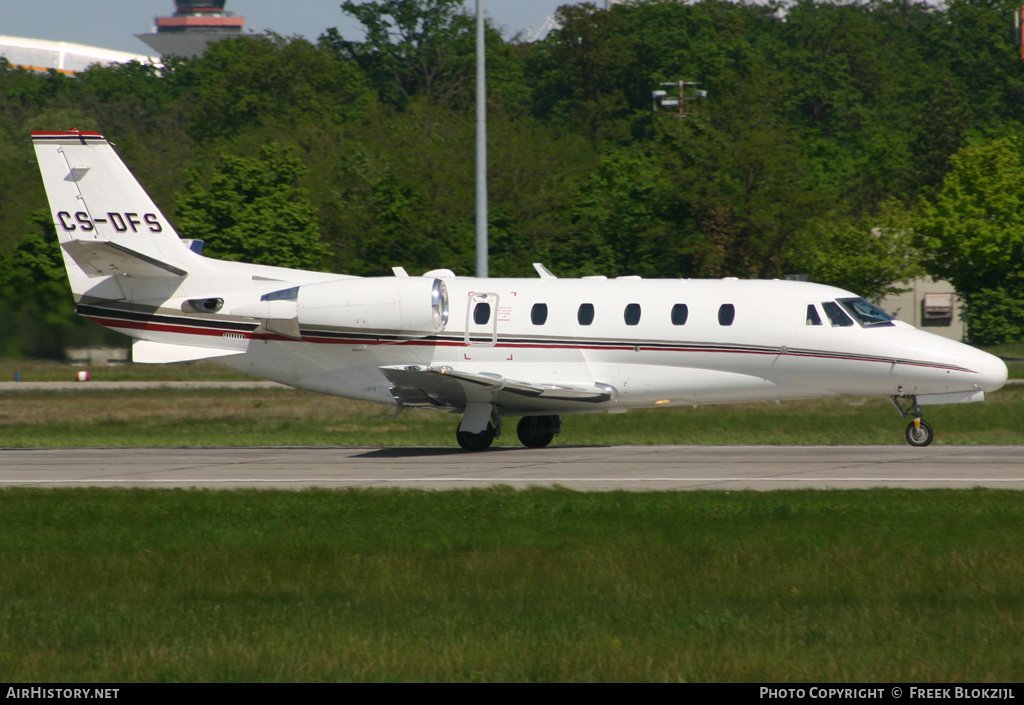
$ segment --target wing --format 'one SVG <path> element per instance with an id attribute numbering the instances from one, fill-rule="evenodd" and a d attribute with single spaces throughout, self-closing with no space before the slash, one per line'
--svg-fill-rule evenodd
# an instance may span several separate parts
<path id="1" fill-rule="evenodd" d="M 391 392 L 401 406 L 442 409 L 461 412 L 469 402 L 484 402 L 494 404 L 507 413 L 556 412 L 595 410 L 595 406 L 616 400 L 618 391 L 610 385 L 591 380 L 554 384 L 512 380 L 497 374 L 463 371 L 447 366 L 432 367 L 410 366 L 387 366 L 379 369 L 392 384 Z"/>

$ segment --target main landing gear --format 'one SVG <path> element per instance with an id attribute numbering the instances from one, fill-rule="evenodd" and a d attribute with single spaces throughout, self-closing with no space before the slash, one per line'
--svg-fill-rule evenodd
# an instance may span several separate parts
<path id="1" fill-rule="evenodd" d="M 544 416 L 531 416 L 523 417 L 517 427 L 517 435 L 521 443 L 528 448 L 545 448 L 561 430 L 561 418 L 556 415 L 546 415 Z"/>
<path id="2" fill-rule="evenodd" d="M 488 423 L 486 428 L 483 432 L 475 433 L 461 430 L 457 431 L 457 440 L 459 444 L 464 450 L 473 451 L 482 451 L 488 449 L 497 435 L 497 430 L 492 423 Z"/>
<path id="3" fill-rule="evenodd" d="M 467 406 L 467 412 L 456 434 L 458 443 L 464 449 L 470 451 L 482 451 L 488 449 L 501 433 L 501 417 L 481 418 L 483 409 L 470 410 Z M 517 427 L 517 435 L 521 443 L 528 448 L 542 448 L 548 446 L 556 435 L 560 433 L 562 425 L 561 417 L 556 415 L 522 417 Z"/>
<path id="4" fill-rule="evenodd" d="M 916 396 L 898 396 L 894 395 L 891 400 L 903 418 L 912 418 L 906 429 L 906 439 L 911 446 L 920 447 L 928 446 L 932 442 L 934 435 L 932 427 L 921 418 L 921 411 Z"/>

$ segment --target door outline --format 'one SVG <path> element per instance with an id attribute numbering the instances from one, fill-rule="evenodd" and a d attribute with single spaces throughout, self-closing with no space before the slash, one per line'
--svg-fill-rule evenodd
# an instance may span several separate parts
<path id="1" fill-rule="evenodd" d="M 497 330 L 499 295 L 493 292 L 471 292 L 467 298 L 466 323 L 464 337 L 464 341 L 467 346 L 478 347 L 495 347 L 497 340 Z M 491 310 L 488 322 L 484 324 L 475 324 L 473 316 L 474 310 L 479 303 L 488 303 Z M 479 340 L 481 335 L 489 335 L 489 339 L 483 341 Z M 477 336 L 474 340 L 473 336 Z"/>

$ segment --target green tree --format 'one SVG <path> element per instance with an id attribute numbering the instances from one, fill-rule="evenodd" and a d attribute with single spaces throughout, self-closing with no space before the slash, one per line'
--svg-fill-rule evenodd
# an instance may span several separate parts
<path id="1" fill-rule="evenodd" d="M 576 131 L 586 134 L 597 143 L 607 139 L 626 140 L 630 134 L 629 118 L 633 112 L 636 92 L 648 97 L 650 88 L 637 78 L 638 61 L 635 52 L 635 39 L 627 29 L 623 8 L 613 7 L 611 11 L 599 10 L 593 3 L 585 2 L 578 5 L 562 5 L 555 13 L 561 28 L 554 31 L 530 53 L 528 74 L 534 83 L 534 114 L 543 118 L 559 121 Z"/>
<path id="2" fill-rule="evenodd" d="M 377 87 L 382 100 L 397 107 L 404 107 L 412 97 L 422 93 L 440 101 L 448 101 L 472 84 L 474 59 L 474 20 L 462 10 L 463 0 L 377 0 L 369 2 L 344 1 L 341 6 L 343 12 L 357 19 L 364 27 L 366 41 L 356 42 L 343 39 L 335 28 L 329 29 L 320 39 L 320 45 L 337 53 L 339 57 L 355 61 Z"/>
<path id="3" fill-rule="evenodd" d="M 93 343 L 101 339 L 120 338 L 115 334 L 103 335 L 98 327 L 77 316 L 56 233 L 48 210 L 38 210 L 30 218 L 30 231 L 24 234 L 16 247 L 0 255 L 0 325 L 3 329 L 0 338 L 0 354 L 12 358 L 25 357 L 63 359 L 67 346 Z"/>
<path id="4" fill-rule="evenodd" d="M 192 104 L 188 112 L 190 132 L 198 142 L 205 143 L 266 127 L 281 135 L 303 123 L 332 124 L 363 117 L 372 105 L 373 99 L 364 75 L 353 62 L 340 60 L 331 53 L 300 39 L 287 40 L 275 35 L 259 39 L 248 37 L 214 43 L 199 59 L 175 62 L 169 81 L 188 88 Z"/>
<path id="5" fill-rule="evenodd" d="M 935 202 L 922 204 L 921 214 L 914 226 L 926 271 L 934 277 L 948 279 L 964 299 L 970 339 L 976 343 L 989 344 L 1024 339 L 1024 155 L 1018 140 L 1005 138 L 963 148 L 951 159 L 952 167 Z"/>
<path id="6" fill-rule="evenodd" d="M 679 241 L 670 235 L 674 229 L 667 211 L 667 174 L 662 166 L 662 161 L 647 154 L 619 149 L 610 151 L 601 157 L 598 167 L 580 190 L 573 213 L 581 231 L 577 240 L 580 250 L 588 253 L 586 261 L 577 264 L 581 274 L 659 276 L 678 276 L 692 269 L 684 264 L 682 270 L 678 269 L 673 244 Z"/>
<path id="7" fill-rule="evenodd" d="M 320 239 L 317 219 L 306 190 L 297 187 L 298 179 L 306 170 L 299 159 L 277 143 L 270 143 L 261 147 L 259 157 L 239 156 L 223 153 L 206 187 L 198 170 L 188 172 L 186 185 L 176 198 L 180 232 L 184 237 L 204 240 L 207 244 L 206 252 L 214 258 L 296 268 L 319 269 L 325 265 L 330 252 Z"/>
<path id="8" fill-rule="evenodd" d="M 332 219 L 330 241 L 343 258 L 346 273 L 388 274 L 392 266 L 404 266 L 410 270 L 446 267 L 458 270 L 473 263 L 473 123 L 469 115 L 450 110 L 425 96 L 412 100 L 404 111 L 387 113 L 387 119 L 363 125 L 352 142 L 337 154 L 332 203 L 328 204 Z"/>
<path id="9" fill-rule="evenodd" d="M 723 97 L 696 117 L 664 124 L 657 148 L 672 167 L 672 190 L 666 195 L 673 200 L 673 219 L 682 226 L 675 236 L 689 240 L 688 248 L 693 254 L 694 275 L 717 277 L 725 276 L 774 278 L 790 271 L 789 261 L 794 251 L 806 246 L 815 221 L 829 215 L 834 208 L 833 194 L 819 184 L 810 161 L 803 155 L 800 135 L 782 125 L 772 107 L 773 87 L 749 83 L 747 90 L 732 97 Z"/>
<path id="10" fill-rule="evenodd" d="M 911 201 L 920 190 L 938 187 L 949 156 L 963 143 L 969 122 L 970 90 L 956 75 L 957 64 L 951 60 L 950 25 L 942 9 L 912 1 L 848 3 L 801 0 L 787 10 L 786 21 L 779 30 L 784 42 L 777 71 L 785 77 L 787 87 L 783 94 L 786 122 L 807 129 L 805 153 L 817 163 L 822 180 L 843 190 L 845 199 L 855 210 L 872 212 L 881 200 L 892 197 Z"/>
<path id="11" fill-rule="evenodd" d="M 883 203 L 880 212 L 859 220 L 843 219 L 822 219 L 811 233 L 812 246 L 796 251 L 790 261 L 791 273 L 805 273 L 813 281 L 840 287 L 876 301 L 886 296 L 906 290 L 905 283 L 923 273 L 920 261 L 920 254 L 914 245 L 912 222 L 913 215 L 898 201 L 893 200 Z"/>

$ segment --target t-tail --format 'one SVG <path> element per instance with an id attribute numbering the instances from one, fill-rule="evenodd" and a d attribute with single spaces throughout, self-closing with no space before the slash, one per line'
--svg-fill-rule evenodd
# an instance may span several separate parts
<path id="1" fill-rule="evenodd" d="M 78 312 L 91 320 L 132 337 L 134 362 L 168 362 L 211 358 L 245 352 L 251 339 L 267 326 L 248 312 L 268 292 L 341 276 L 207 258 L 200 254 L 201 241 L 183 240 L 101 134 L 76 130 L 59 132 L 32 132 L 32 139 Z M 269 323 L 270 327 L 295 329 L 289 324 Z M 236 308 L 243 313 L 231 315 Z"/>
<path id="2" fill-rule="evenodd" d="M 183 241 L 102 135 L 74 130 L 62 132 L 33 132 L 32 137 L 48 200 L 75 298 L 123 299 L 125 293 L 119 290 L 116 274 L 149 279 L 180 279 L 187 276 L 195 260 L 188 241 Z"/>

